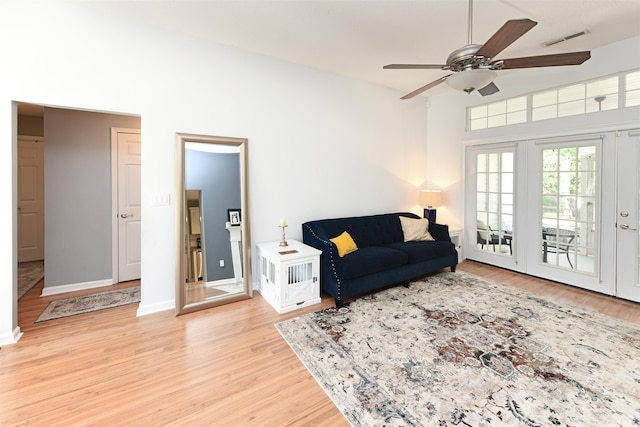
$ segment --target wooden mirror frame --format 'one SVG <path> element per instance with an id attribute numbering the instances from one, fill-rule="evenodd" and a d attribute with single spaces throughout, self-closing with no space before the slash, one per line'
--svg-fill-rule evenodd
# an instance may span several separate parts
<path id="1" fill-rule="evenodd" d="M 176 133 L 176 257 L 177 263 L 176 268 L 175 315 L 180 315 L 246 299 L 252 298 L 251 261 L 250 254 L 251 242 L 249 230 L 249 206 L 248 199 L 247 150 L 248 140 L 243 138 L 223 137 L 181 133 Z M 185 149 L 186 143 L 199 143 L 234 146 L 239 148 L 240 168 L 241 209 L 242 215 L 241 227 L 242 241 L 243 291 L 194 303 L 187 304 L 185 285 L 188 239 L 186 233 L 186 225 L 187 215 L 186 198 Z"/>

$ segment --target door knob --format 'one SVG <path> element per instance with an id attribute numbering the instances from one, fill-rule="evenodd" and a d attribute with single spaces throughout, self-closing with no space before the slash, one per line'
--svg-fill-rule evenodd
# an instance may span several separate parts
<path id="1" fill-rule="evenodd" d="M 125 213 L 124 213 L 119 216 L 122 218 L 126 218 L 134 215 L 130 214 L 132 215 Z"/>
<path id="2" fill-rule="evenodd" d="M 628 224 L 624 223 L 625 224 L 620 224 L 620 228 L 624 230 L 629 230 L 636 231 L 638 230 L 634 228 L 630 228 L 630 226 Z"/>
<path id="3" fill-rule="evenodd" d="M 621 217 L 627 217 L 629 216 L 629 212 L 627 211 L 621 211 L 620 214 Z"/>

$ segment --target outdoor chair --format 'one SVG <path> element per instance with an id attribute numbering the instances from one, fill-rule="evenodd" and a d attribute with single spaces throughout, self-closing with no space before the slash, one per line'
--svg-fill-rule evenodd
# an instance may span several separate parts
<path id="1" fill-rule="evenodd" d="M 482 250 L 484 247 L 484 245 L 492 245 L 495 253 L 495 247 L 500 244 L 503 245 L 508 246 L 510 254 L 512 254 L 512 235 L 503 235 L 501 238 L 500 233 L 495 231 L 489 226 L 481 220 L 477 220 L 477 244 L 480 244 Z"/>
<path id="2" fill-rule="evenodd" d="M 571 269 L 575 268 L 571 262 L 570 251 L 574 247 L 573 242 L 577 236 L 576 232 L 572 230 L 553 228 L 548 228 L 544 227 L 542 231 L 543 245 L 543 262 L 547 264 L 547 254 L 549 253 L 566 254 Z"/>

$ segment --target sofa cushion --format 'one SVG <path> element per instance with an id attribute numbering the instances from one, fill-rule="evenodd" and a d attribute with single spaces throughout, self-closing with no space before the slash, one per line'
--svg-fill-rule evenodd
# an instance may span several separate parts
<path id="1" fill-rule="evenodd" d="M 394 243 L 384 246 L 387 248 L 404 252 L 408 257 L 408 262 L 412 264 L 426 261 L 455 253 L 455 245 L 449 241 L 425 241 L 419 242 L 416 241 L 412 242 Z"/>
<path id="2" fill-rule="evenodd" d="M 338 252 L 340 257 L 343 257 L 348 254 L 359 249 L 351 236 L 348 232 L 344 231 L 339 236 L 329 239 L 337 246 Z"/>
<path id="3" fill-rule="evenodd" d="M 429 223 L 428 219 L 422 218 L 417 219 L 401 216 L 399 216 L 400 221 L 402 228 L 405 242 L 412 241 L 430 241 L 434 240 L 434 239 L 429 232 Z"/>
<path id="4" fill-rule="evenodd" d="M 388 247 L 365 247 L 349 254 L 342 259 L 342 273 L 345 279 L 352 279 L 390 269 L 406 264 L 409 258 L 408 254 L 400 250 Z"/>

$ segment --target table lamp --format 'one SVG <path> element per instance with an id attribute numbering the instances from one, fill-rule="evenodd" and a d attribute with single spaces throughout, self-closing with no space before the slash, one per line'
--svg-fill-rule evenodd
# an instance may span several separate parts
<path id="1" fill-rule="evenodd" d="M 424 218 L 426 218 L 431 222 L 436 222 L 436 208 L 442 205 L 441 190 L 435 190 L 428 189 L 424 190 L 420 190 L 419 203 L 421 206 L 425 207 L 424 212 Z"/>

